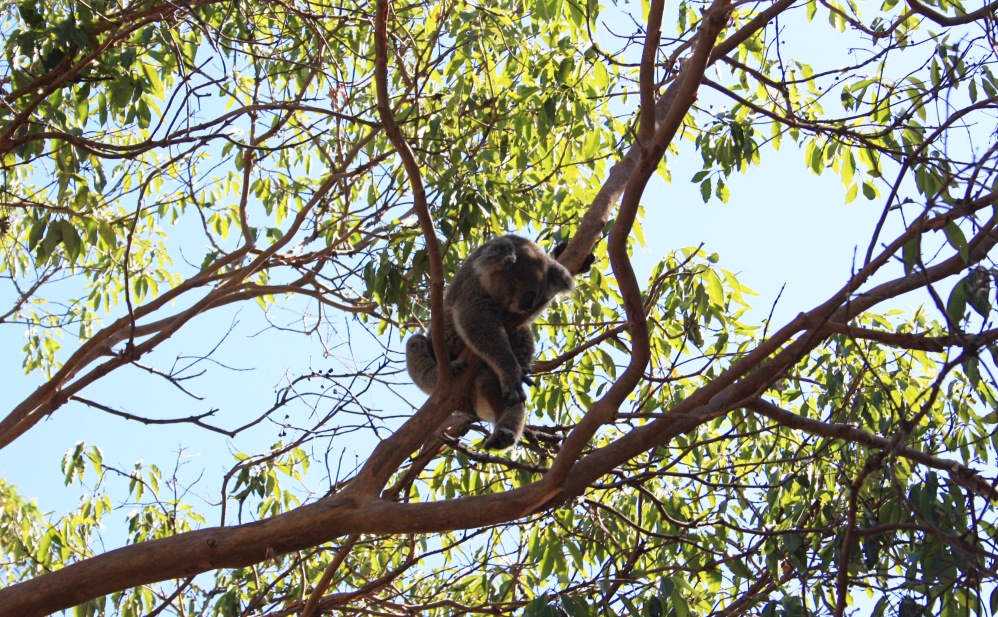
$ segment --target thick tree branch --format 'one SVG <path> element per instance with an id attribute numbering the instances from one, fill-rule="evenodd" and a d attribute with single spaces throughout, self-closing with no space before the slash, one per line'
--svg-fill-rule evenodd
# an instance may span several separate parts
<path id="1" fill-rule="evenodd" d="M 649 143 L 655 132 L 656 124 L 655 118 L 656 88 L 656 67 L 661 35 L 662 22 L 665 4 L 665 0 L 651 0 L 647 25 L 641 60 L 639 80 L 640 90 L 640 103 L 637 142 L 643 146 Z"/>
<path id="2" fill-rule="evenodd" d="M 527 510 L 545 499 L 544 486 L 534 485 L 498 494 L 467 497 L 443 502 L 403 504 L 360 495 L 348 490 L 321 501 L 263 521 L 232 527 L 210 528 L 120 548 L 19 584 L 0 589 L 0 604 L 8 614 L 24 617 L 40 617 L 122 589 L 174 578 L 184 578 L 215 569 L 244 567 L 278 555 L 315 546 L 345 535 L 375 533 L 419 533 L 480 527 L 517 519 Z"/>
<path id="3" fill-rule="evenodd" d="M 419 166 L 395 119 L 388 93 L 388 63 L 387 21 L 391 4 L 389 0 L 378 0 L 375 19 L 375 80 L 379 113 L 388 136 L 402 160 L 413 194 L 414 206 L 422 231 L 430 265 L 431 311 L 431 323 L 430 332 L 438 370 L 437 392 L 447 392 L 452 389 L 450 363 L 443 337 L 443 293 L 444 281 L 442 256 L 426 197 Z M 376 450 L 355 481 L 360 490 L 373 494 L 382 488 L 395 468 L 419 445 L 417 437 L 431 434 L 432 430 L 422 431 L 416 428 L 423 419 L 418 412 L 397 434 L 412 436 L 395 440 L 405 442 L 406 446 L 387 448 L 385 441 Z M 429 408 L 434 428 L 439 425 L 451 411 L 439 405 L 425 405 L 420 411 Z M 465 389 L 470 383 L 469 379 L 462 379 Z"/>

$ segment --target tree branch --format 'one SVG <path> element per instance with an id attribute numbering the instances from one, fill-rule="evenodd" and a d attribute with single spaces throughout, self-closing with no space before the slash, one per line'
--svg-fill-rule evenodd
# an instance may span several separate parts
<path id="1" fill-rule="evenodd" d="M 842 440 L 881 450 L 885 453 L 903 457 L 931 468 L 947 472 L 955 483 L 992 502 L 998 503 L 998 492 L 993 481 L 987 480 L 977 471 L 958 462 L 940 458 L 903 445 L 896 445 L 891 440 L 848 425 L 824 422 L 799 415 L 783 409 L 772 403 L 762 399 L 756 399 L 746 403 L 745 408 L 770 419 L 785 427 L 828 438 Z"/>
<path id="2" fill-rule="evenodd" d="M 601 425 L 611 420 L 621 404 L 640 382 L 650 358 L 647 322 L 641 292 L 628 256 L 627 245 L 646 185 L 657 168 L 695 99 L 717 37 L 727 21 L 731 0 L 714 0 L 702 21 L 693 55 L 684 65 L 671 96 L 671 103 L 661 120 L 657 123 L 653 140 L 648 144 L 634 144 L 640 151 L 633 174 L 628 178 L 619 212 L 610 233 L 608 252 L 612 268 L 623 297 L 632 347 L 628 366 L 603 397 L 594 403 L 566 439 L 544 481 L 553 490 L 561 486 L 585 446 Z"/>

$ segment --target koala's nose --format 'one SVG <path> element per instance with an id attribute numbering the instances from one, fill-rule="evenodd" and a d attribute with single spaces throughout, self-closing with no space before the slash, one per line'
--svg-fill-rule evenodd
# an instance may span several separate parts
<path id="1" fill-rule="evenodd" d="M 538 294 L 533 291 L 529 291 L 524 293 L 521 297 L 519 304 L 522 310 L 529 310 L 535 307 L 536 302 Z"/>

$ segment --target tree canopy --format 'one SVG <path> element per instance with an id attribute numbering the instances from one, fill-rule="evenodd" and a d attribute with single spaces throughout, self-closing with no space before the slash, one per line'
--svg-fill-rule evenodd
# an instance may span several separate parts
<path id="1" fill-rule="evenodd" d="M 0 449 L 69 416 L 100 417 L 128 430 L 64 451 L 38 451 L 32 466 L 60 464 L 78 508 L 46 513 L 28 488 L 0 479 L 0 613 L 14 615 L 393 615 L 944 615 L 998 615 L 997 328 L 993 327 L 998 175 L 998 4 L 955 0 L 716 0 L 620 4 L 587 0 L 394 2 L 26 0 L 3 5 L 0 71 L 0 336 L 25 343 L 3 351 L 21 362 L 31 387 L 2 409 Z M 541 350 L 528 397 L 529 431 L 518 449 L 498 455 L 477 447 L 488 430 L 455 412 L 473 371 L 442 379 L 429 399 L 411 389 L 401 353 L 406 336 L 439 322 L 444 284 L 471 249 L 507 231 L 529 236 L 548 249 L 567 242 L 561 262 L 576 271 L 590 253 L 597 259 L 574 295 L 550 307 L 533 326 Z M 704 200 L 747 207 L 730 182 L 782 147 L 800 151 L 790 175 L 831 174 L 842 180 L 842 202 L 880 214 L 875 226 L 855 226 L 855 268 L 821 304 L 795 307 L 785 324 L 764 317 L 722 251 L 646 243 L 655 263 L 642 265 L 637 251 L 655 231 L 644 211 L 681 184 L 696 183 Z M 156 441 L 166 425 L 211 437 L 218 457 L 191 470 L 161 459 L 122 469 L 103 458 L 117 438 Z M 286 362 L 244 388 L 222 356 L 233 344 L 247 363 Z M 239 309 L 262 334 L 234 342 L 210 319 Z M 292 363 L 297 344 L 321 349 L 322 366 Z"/>

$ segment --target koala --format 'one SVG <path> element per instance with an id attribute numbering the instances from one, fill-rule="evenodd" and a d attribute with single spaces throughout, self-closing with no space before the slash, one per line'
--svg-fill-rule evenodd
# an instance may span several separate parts
<path id="1" fill-rule="evenodd" d="M 471 253 L 454 276 L 445 293 L 443 323 L 445 344 L 452 370 L 457 373 L 465 369 L 465 364 L 457 359 L 466 346 L 484 361 L 477 370 L 468 399 L 458 408 L 492 424 L 494 429 L 482 446 L 488 449 L 504 450 L 516 445 L 522 434 L 525 421 L 525 394 L 522 383 L 528 383 L 535 347 L 530 322 L 559 294 L 570 292 L 574 288 L 573 275 L 532 241 L 515 235 L 508 235 L 491 239 Z M 431 341 L 426 335 L 416 334 L 408 339 L 406 347 L 407 370 L 416 385 L 427 394 L 431 394 L 437 384 L 437 369 Z"/>

